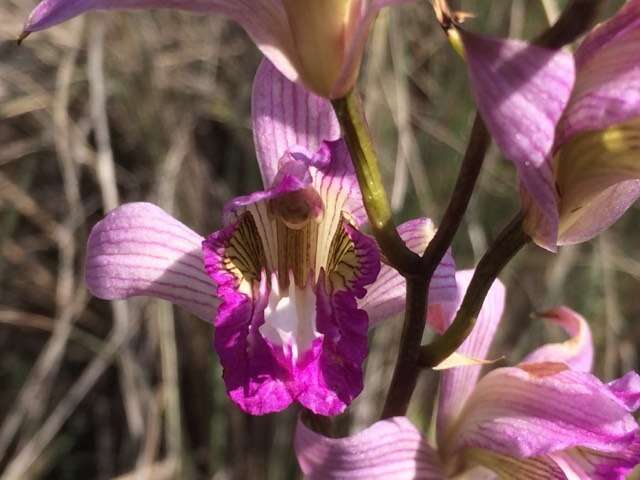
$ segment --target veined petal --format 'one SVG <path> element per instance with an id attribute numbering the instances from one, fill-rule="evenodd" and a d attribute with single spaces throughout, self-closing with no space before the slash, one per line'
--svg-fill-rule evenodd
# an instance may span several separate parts
<path id="1" fill-rule="evenodd" d="M 554 236 L 557 220 L 553 214 L 556 210 L 556 198 L 553 175 L 549 161 L 554 142 L 556 126 L 569 99 L 575 78 L 575 68 L 572 56 L 568 52 L 547 49 L 516 40 L 503 40 L 482 36 L 459 30 L 469 68 L 472 89 L 479 110 L 491 134 L 504 154 L 516 167 L 521 185 L 528 193 L 540 212 L 547 217 L 548 228 Z"/>
<path id="2" fill-rule="evenodd" d="M 576 83 L 570 102 L 559 126 L 557 144 L 562 145 L 581 132 L 604 129 L 640 116 L 640 44 L 640 1 L 632 0 L 625 5 L 614 17 L 594 29 L 584 40 L 575 54 L 577 69 Z"/>
<path id="3" fill-rule="evenodd" d="M 309 92 L 302 87 L 288 79 L 267 60 L 263 60 L 259 67 L 254 81 L 252 99 L 252 111 L 254 140 L 260 169 L 265 187 L 270 187 L 280 166 L 279 161 L 288 150 L 295 148 L 302 148 L 313 155 L 321 146 L 323 141 L 337 140 L 340 136 L 340 127 L 330 102 Z"/>
<path id="4" fill-rule="evenodd" d="M 629 412 L 634 412 L 640 408 L 640 375 L 634 371 L 630 371 L 622 377 L 609 383 L 608 386 L 612 392 L 622 403 Z"/>
<path id="5" fill-rule="evenodd" d="M 317 298 L 317 331 L 323 335 L 322 351 L 316 362 L 310 364 L 298 378 L 298 382 L 303 386 L 298 398 L 301 404 L 313 411 L 322 415 L 335 415 L 342 412 L 363 389 L 363 364 L 367 354 L 368 342 L 368 320 L 366 312 L 358 308 L 356 300 L 365 294 L 365 288 L 377 277 L 380 266 L 378 252 L 374 241 L 348 224 L 343 224 L 346 237 L 343 237 L 344 247 L 332 250 L 341 253 L 342 257 L 333 257 L 328 267 L 326 278 L 324 273 L 320 276 L 316 292 Z"/>
<path id="6" fill-rule="evenodd" d="M 501 368 L 493 371 L 480 380 L 461 413 L 457 423 L 449 432 L 445 444 L 447 452 L 462 451 L 467 448 L 483 448 L 504 455 L 520 458 L 530 458 L 575 447 L 587 448 L 601 452 L 617 452 L 632 446 L 638 431 L 638 424 L 608 387 L 591 374 L 571 370 L 565 364 L 555 363 L 524 364 L 514 368 Z"/>
<path id="7" fill-rule="evenodd" d="M 94 226 L 88 239 L 85 275 L 88 288 L 97 297 L 110 300 L 128 298 L 134 296 L 148 296 L 161 298 L 177 304 L 206 321 L 212 322 L 219 304 L 215 286 L 205 272 L 200 245 L 203 238 L 152 203 L 130 203 L 117 208 Z"/>
<path id="8" fill-rule="evenodd" d="M 378 277 L 367 289 L 367 294 L 359 303 L 360 308 L 367 310 L 371 327 L 402 312 L 404 308 L 406 297 L 406 286 L 405 279 L 393 268 L 387 264 L 383 264 Z M 432 279 L 429 290 L 429 318 L 436 317 L 450 317 L 457 307 L 458 303 L 458 289 L 455 279 L 455 264 L 450 248 L 436 270 Z M 418 254 L 422 254 L 435 233 L 435 228 L 431 220 L 424 218 L 420 218 L 403 223 L 398 227 L 398 231 L 408 248 Z"/>
<path id="9" fill-rule="evenodd" d="M 584 448 L 574 448 L 548 455 L 562 470 L 569 480 L 624 480 L 634 467 L 640 463 L 640 434 L 636 433 L 634 441 L 625 448 L 615 452 L 601 452 Z"/>
<path id="10" fill-rule="evenodd" d="M 438 437 L 444 439 L 466 402 L 475 387 L 483 365 L 469 365 L 447 370 L 441 373 L 437 422 Z M 473 330 L 456 352 L 460 354 L 477 359 L 484 359 L 488 352 L 504 310 L 506 293 L 504 285 L 498 280 L 492 285 L 485 299 Z M 471 281 L 473 274 L 472 270 L 456 272 L 456 279 L 461 298 L 463 297 Z"/>
<path id="11" fill-rule="evenodd" d="M 380 421 L 361 432 L 346 438 L 328 438 L 314 432 L 299 421 L 296 432 L 294 443 L 297 458 L 305 477 L 311 480 L 349 480 L 353 479 L 372 480 L 442 480 L 446 478 L 443 473 L 437 455 L 413 424 L 406 417 L 396 417 L 386 420 Z"/>
<path id="12" fill-rule="evenodd" d="M 222 303 L 215 318 L 215 347 L 224 368 L 223 376 L 229 396 L 241 408 L 248 413 L 258 415 L 282 410 L 293 402 L 293 397 L 286 385 L 292 376 L 287 368 L 274 360 L 272 350 L 264 337 L 260 333 L 260 327 L 265 323 L 264 312 L 268 304 L 270 291 L 269 280 L 262 270 L 264 254 L 260 243 L 256 241 L 255 224 L 250 216 L 245 216 L 242 220 L 213 234 L 203 242 L 205 268 L 218 287 L 218 293 Z M 312 348 L 308 355 L 317 355 L 317 348 Z"/>
<path id="13" fill-rule="evenodd" d="M 544 456 L 524 459 L 501 454 L 486 449 L 470 448 L 464 454 L 465 458 L 470 462 L 482 465 L 496 473 L 500 479 L 509 480 L 571 480 L 563 472 L 563 471 L 552 459 Z"/>
<path id="14" fill-rule="evenodd" d="M 638 150 L 640 146 L 640 117 L 620 124 L 595 132 L 581 133 L 575 136 L 559 150 L 555 158 L 557 183 L 560 200 L 560 220 L 559 243 L 572 243 L 576 240 L 586 239 L 598 233 L 619 218 L 622 214 L 640 194 L 640 168 L 638 160 Z"/>
<path id="15" fill-rule="evenodd" d="M 588 324 L 583 317 L 567 307 L 559 307 L 542 314 L 542 318 L 553 322 L 560 326 L 568 333 L 571 338 L 564 342 L 544 345 L 527 355 L 522 363 L 557 362 L 566 364 L 573 370 L 585 372 L 591 372 L 593 360 L 593 345 L 591 332 Z"/>

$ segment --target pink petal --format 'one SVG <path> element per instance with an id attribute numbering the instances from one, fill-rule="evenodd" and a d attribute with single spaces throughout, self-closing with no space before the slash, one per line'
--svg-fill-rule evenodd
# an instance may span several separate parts
<path id="1" fill-rule="evenodd" d="M 213 321 L 219 302 L 216 296 L 216 288 L 205 272 L 200 244 L 202 240 L 200 236 L 156 206 L 148 203 L 130 203 L 115 209 L 94 226 L 88 240 L 85 276 L 88 288 L 97 297 L 110 300 L 128 298 L 134 296 L 150 296 L 164 299 L 181 306 L 190 312 L 207 321 Z"/>
<path id="2" fill-rule="evenodd" d="M 640 375 L 633 371 L 630 371 L 622 377 L 611 382 L 608 385 L 613 394 L 618 398 L 629 412 L 634 412 L 640 408 Z"/>
<path id="3" fill-rule="evenodd" d="M 557 209 L 553 175 L 549 161 L 554 142 L 556 126 L 569 99 L 575 76 L 575 69 L 572 56 L 564 51 L 549 50 L 516 40 L 503 40 L 478 35 L 460 30 L 468 63 L 472 88 L 478 108 L 491 134 L 504 154 L 516 167 L 521 185 L 531 198 L 539 211 L 543 213 L 553 236 L 557 225 Z"/>
<path id="4" fill-rule="evenodd" d="M 465 457 L 490 469 L 498 476 L 493 478 L 516 480 L 531 480 L 535 479 L 554 480 L 568 480 L 563 471 L 552 459 L 546 456 L 522 459 L 500 454 L 489 450 L 481 449 L 472 449 Z M 471 480 L 476 477 L 469 477 Z"/>
<path id="5" fill-rule="evenodd" d="M 580 132 L 604 129 L 612 125 L 624 122 L 640 115 L 640 1 L 634 0 L 629 2 L 611 19 L 595 28 L 585 39 L 576 52 L 577 75 L 574 91 L 559 128 L 557 143 L 561 145 Z"/>
<path id="6" fill-rule="evenodd" d="M 441 373 L 437 425 L 439 437 L 443 437 L 455 421 L 468 398 L 475 388 L 483 365 L 469 365 L 446 370 Z M 506 291 L 503 284 L 498 280 L 492 285 L 485 299 L 473 330 L 456 352 L 465 356 L 483 360 L 488 352 L 504 310 Z M 473 276 L 473 270 L 457 271 L 456 278 L 461 299 L 463 297 Z"/>
<path id="7" fill-rule="evenodd" d="M 564 222 L 558 236 L 557 245 L 567 245 L 579 243 L 590 240 L 615 223 L 636 201 L 640 196 L 640 180 L 625 180 L 608 187 L 581 208 L 578 212 L 574 212 L 569 221 Z"/>
<path id="8" fill-rule="evenodd" d="M 471 447 L 488 449 L 500 454 L 520 458 L 534 457 L 575 447 L 582 447 L 606 453 L 613 453 L 629 448 L 634 442 L 639 428 L 635 420 L 608 387 L 591 374 L 569 370 L 566 365 L 557 363 L 539 363 L 522 365 L 516 368 L 499 368 L 482 378 L 469 398 L 455 428 L 450 431 L 444 444 L 447 452 L 458 451 Z"/>
<path id="9" fill-rule="evenodd" d="M 634 441 L 626 448 L 613 452 L 606 453 L 584 448 L 574 448 L 549 455 L 563 471 L 568 479 L 583 480 L 624 480 L 640 462 L 640 434 L 636 434 Z"/>
<path id="10" fill-rule="evenodd" d="M 299 420 L 296 432 L 294 443 L 297 458 L 305 477 L 310 480 L 349 480 L 353 479 L 372 480 L 442 480 L 446 478 L 442 472 L 437 455 L 407 418 L 403 417 L 397 417 L 380 421 L 363 431 L 350 437 L 337 439 L 325 437 L 312 431 Z"/>
<path id="11" fill-rule="evenodd" d="M 311 93 L 286 78 L 268 61 L 264 59 L 259 68 L 254 81 L 252 100 L 252 112 L 254 139 L 259 164 L 265 187 L 270 187 L 279 168 L 279 161 L 286 152 L 295 147 L 304 149 L 311 155 L 317 151 L 325 140 L 329 141 L 338 139 L 340 135 L 340 127 L 330 102 Z"/>
<path id="12" fill-rule="evenodd" d="M 366 310 L 369 315 L 370 326 L 374 326 L 383 321 L 401 313 L 404 309 L 406 294 L 406 285 L 405 280 L 397 271 L 387 264 L 383 264 L 379 276 L 367 289 L 367 294 L 359 303 L 360 308 Z M 429 290 L 429 299 L 430 312 L 440 315 L 448 315 L 457 308 L 458 298 L 458 289 L 455 279 L 455 262 L 449 249 L 437 269 L 432 280 Z M 435 229 L 430 219 L 421 218 L 406 222 L 399 226 L 398 230 L 401 237 L 409 248 L 416 253 L 422 254 L 433 236 Z"/>
<path id="13" fill-rule="evenodd" d="M 565 342 L 545 345 L 537 349 L 525 357 L 522 363 L 557 362 L 566 364 L 573 370 L 585 372 L 591 372 L 593 360 L 593 343 L 590 329 L 588 324 L 583 317 L 567 307 L 559 307 L 543 314 L 543 318 L 559 325 L 572 337 Z"/>

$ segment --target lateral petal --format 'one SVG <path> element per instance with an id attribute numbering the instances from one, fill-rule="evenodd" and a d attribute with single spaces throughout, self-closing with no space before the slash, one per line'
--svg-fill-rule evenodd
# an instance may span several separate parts
<path id="1" fill-rule="evenodd" d="M 494 370 L 480 380 L 461 413 L 457 424 L 449 431 L 445 445 L 448 452 L 460 451 L 470 447 L 483 448 L 500 454 L 518 458 L 530 458 L 576 447 L 581 447 L 607 453 L 617 452 L 632 445 L 638 432 L 638 425 L 633 417 L 608 386 L 589 373 L 574 371 L 564 364 L 556 363 L 536 363 Z"/>
<path id="2" fill-rule="evenodd" d="M 442 480 L 446 478 L 443 474 L 437 454 L 428 444 L 413 424 L 405 417 L 396 417 L 378 422 L 361 432 L 346 438 L 329 438 L 312 431 L 299 420 L 294 443 L 297 458 L 305 477 L 310 480 L 349 480 L 354 479 L 371 480 L 375 479 L 404 480 Z"/>
<path id="3" fill-rule="evenodd" d="M 219 303 L 214 284 L 205 272 L 201 248 L 202 237 L 155 205 L 148 203 L 132 203 L 119 206 L 93 227 L 88 241 L 85 271 L 85 277 L 88 288 L 97 297 L 108 300 L 121 299 L 137 296 L 147 296 L 161 298 L 177 304 L 206 321 L 212 322 Z"/>

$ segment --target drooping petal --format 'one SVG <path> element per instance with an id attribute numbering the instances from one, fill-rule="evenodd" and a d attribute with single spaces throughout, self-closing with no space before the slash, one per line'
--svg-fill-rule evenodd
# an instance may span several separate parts
<path id="1" fill-rule="evenodd" d="M 634 443 L 638 430 L 636 421 L 610 389 L 591 374 L 571 370 L 563 363 L 538 363 L 534 364 L 523 364 L 518 367 L 497 369 L 482 378 L 469 398 L 456 424 L 449 432 L 444 445 L 447 452 L 462 451 L 467 448 L 482 448 L 517 458 L 530 458 L 575 447 L 581 447 L 603 452 L 613 453 L 627 449 Z"/>
<path id="2" fill-rule="evenodd" d="M 542 314 L 542 318 L 550 321 L 562 327 L 569 334 L 570 339 L 564 342 L 545 345 L 535 350 L 525 357 L 522 363 L 557 362 L 566 364 L 573 370 L 585 372 L 591 372 L 593 360 L 593 345 L 591 333 L 589 326 L 585 319 L 574 311 L 566 307 L 559 307 Z"/>
<path id="3" fill-rule="evenodd" d="M 614 395 L 619 399 L 629 412 L 634 412 L 640 408 L 640 375 L 634 371 L 630 371 L 622 377 L 609 383 L 608 386 Z"/>
<path id="4" fill-rule="evenodd" d="M 295 147 L 305 149 L 311 155 L 318 151 L 323 141 L 333 141 L 340 137 L 340 127 L 330 102 L 309 92 L 287 78 L 267 60 L 263 60 L 259 67 L 253 84 L 252 105 L 253 132 L 258 160 L 265 188 L 270 187 L 280 166 L 279 161 L 287 151 Z"/>
<path id="5" fill-rule="evenodd" d="M 152 203 L 132 203 L 118 207 L 92 228 L 88 241 L 85 274 L 88 289 L 97 297 L 110 300 L 141 296 L 158 297 L 179 305 L 206 321 L 213 321 L 219 301 L 216 295 L 216 287 L 205 272 L 200 245 L 203 238 Z"/>
<path id="6" fill-rule="evenodd" d="M 576 52 L 577 77 L 573 94 L 559 127 L 557 142 L 562 145 L 581 132 L 599 130 L 640 116 L 640 28 L 640 0 L 631 0 L 614 17 L 594 29 L 584 40 Z"/>
<path id="7" fill-rule="evenodd" d="M 397 271 L 387 264 L 383 264 L 378 277 L 367 289 L 367 294 L 359 303 L 360 308 L 366 310 L 369 316 L 370 326 L 375 326 L 379 323 L 401 313 L 404 309 L 406 297 L 406 286 L 405 279 Z M 430 317 L 450 316 L 457 309 L 458 299 L 458 289 L 455 279 L 455 264 L 450 248 L 436 270 L 430 285 L 428 301 L 429 301 Z M 416 253 L 422 254 L 435 233 L 435 228 L 431 220 L 424 218 L 419 218 L 404 223 L 398 227 L 398 232 L 409 248 Z"/>
<path id="8" fill-rule="evenodd" d="M 380 421 L 363 431 L 347 438 L 328 438 L 314 432 L 299 421 L 296 432 L 294 443 L 297 458 L 305 477 L 311 480 L 349 480 L 353 479 L 372 480 L 378 479 L 399 480 L 442 480 L 446 478 L 443 474 L 437 454 L 428 444 L 413 424 L 406 417 L 397 417 Z"/>
<path id="9" fill-rule="evenodd" d="M 491 134 L 504 154 L 516 167 L 521 185 L 545 218 L 547 228 L 554 237 L 557 226 L 557 209 L 553 175 L 549 161 L 554 143 L 556 126 L 569 99 L 575 78 L 575 68 L 572 56 L 567 52 L 546 49 L 517 40 L 503 40 L 478 35 L 460 30 L 470 74 L 471 84 L 478 108 Z"/>
<path id="10" fill-rule="evenodd" d="M 583 448 L 574 448 L 548 455 L 562 470 L 568 479 L 573 480 L 622 480 L 626 479 L 631 470 L 640 463 L 640 434 L 636 433 L 635 439 L 626 448 L 613 452 L 604 452 Z"/>
<path id="11" fill-rule="evenodd" d="M 451 369 L 441 372 L 437 424 L 439 438 L 444 438 L 459 414 L 465 403 L 475 387 L 483 365 L 469 365 Z M 456 352 L 465 356 L 478 359 L 484 359 L 488 352 L 504 310 L 506 291 L 503 284 L 498 280 L 492 285 L 485 299 L 473 330 Z M 456 272 L 456 279 L 461 298 L 463 297 L 471 281 L 473 274 L 472 270 Z"/>
<path id="12" fill-rule="evenodd" d="M 532 480 L 536 479 L 553 480 L 568 480 L 563 471 L 552 459 L 545 456 L 523 459 L 497 453 L 493 451 L 484 449 L 472 448 L 464 452 L 464 457 L 470 462 L 482 465 L 496 473 L 500 479 L 519 480 Z"/>
<path id="13" fill-rule="evenodd" d="M 640 146 L 640 116 L 638 118 L 594 132 L 579 133 L 559 149 L 555 159 L 557 183 L 560 199 L 560 220 L 559 243 L 569 243 L 590 238 L 607 227 L 619 218 L 624 212 L 640 195 L 640 168 L 638 160 L 638 150 Z"/>

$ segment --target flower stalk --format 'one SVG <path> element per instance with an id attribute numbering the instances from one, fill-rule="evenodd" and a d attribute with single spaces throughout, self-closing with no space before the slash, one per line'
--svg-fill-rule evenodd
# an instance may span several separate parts
<path id="1" fill-rule="evenodd" d="M 419 364 L 424 368 L 433 368 L 458 349 L 474 328 L 477 318 L 490 287 L 496 279 L 498 275 L 509 262 L 532 239 L 523 231 L 523 215 L 520 213 L 504 228 L 479 262 L 460 307 L 452 324 L 443 334 L 431 343 L 420 348 Z"/>

